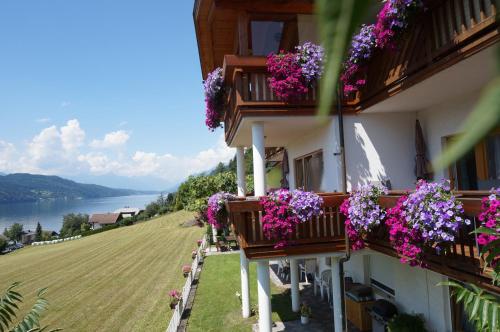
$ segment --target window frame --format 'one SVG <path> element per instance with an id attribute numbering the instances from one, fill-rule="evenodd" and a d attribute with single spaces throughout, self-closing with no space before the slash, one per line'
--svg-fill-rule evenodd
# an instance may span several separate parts
<path id="1" fill-rule="evenodd" d="M 321 159 L 322 177 L 324 173 L 324 154 L 323 149 L 319 149 L 300 156 L 293 159 L 294 165 L 294 171 L 295 187 L 296 189 L 303 188 L 306 190 L 306 168 L 305 163 L 306 159 L 310 157 L 312 158 L 314 155 L 321 154 Z M 301 167 L 302 173 L 301 175 L 303 184 L 299 186 L 299 175 L 297 163 L 301 162 Z M 321 192 L 321 185 L 322 179 L 320 180 L 320 186 L 316 192 Z"/>

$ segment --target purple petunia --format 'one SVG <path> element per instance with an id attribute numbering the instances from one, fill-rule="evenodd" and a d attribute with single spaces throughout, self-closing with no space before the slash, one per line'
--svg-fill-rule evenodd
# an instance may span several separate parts
<path id="1" fill-rule="evenodd" d="M 222 73 L 222 68 L 219 67 L 207 75 L 207 79 L 203 83 L 205 96 L 206 110 L 206 118 L 205 122 L 208 128 L 212 131 L 221 126 L 223 107 L 223 97 L 224 91 L 223 87 L 224 85 Z"/>

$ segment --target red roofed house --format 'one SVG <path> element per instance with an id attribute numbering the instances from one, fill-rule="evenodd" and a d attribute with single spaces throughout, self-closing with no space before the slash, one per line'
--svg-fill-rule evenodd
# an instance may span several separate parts
<path id="1" fill-rule="evenodd" d="M 91 227 L 95 230 L 107 225 L 111 225 L 116 223 L 122 219 L 123 219 L 122 214 L 118 213 L 95 213 L 97 214 L 92 214 L 89 220 Z"/>

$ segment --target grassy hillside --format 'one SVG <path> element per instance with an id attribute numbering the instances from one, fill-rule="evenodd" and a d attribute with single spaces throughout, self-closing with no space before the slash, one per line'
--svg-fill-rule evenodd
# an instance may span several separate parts
<path id="1" fill-rule="evenodd" d="M 0 287 L 2 291 L 15 280 L 23 282 L 20 290 L 27 300 L 34 298 L 37 288 L 48 287 L 47 297 L 50 302 L 49 312 L 41 321 L 54 327 L 60 327 L 67 331 L 161 331 L 166 329 L 170 315 L 168 291 L 175 288 L 180 290 L 185 282 L 180 269 L 183 264 L 191 262 L 191 252 L 196 246 L 196 240 L 202 237 L 204 229 L 196 227 L 183 228 L 179 224 L 193 217 L 191 213 L 181 211 L 143 223 L 98 234 L 78 240 L 42 247 L 31 247 L 0 257 Z"/>
<path id="2" fill-rule="evenodd" d="M 0 202 L 36 201 L 42 199 L 62 199 L 95 198 L 132 195 L 134 194 L 149 193 L 134 190 L 124 189 L 117 189 L 91 184 L 84 184 L 54 176 L 36 175 L 32 174 L 18 173 L 19 174 L 0 175 Z"/>

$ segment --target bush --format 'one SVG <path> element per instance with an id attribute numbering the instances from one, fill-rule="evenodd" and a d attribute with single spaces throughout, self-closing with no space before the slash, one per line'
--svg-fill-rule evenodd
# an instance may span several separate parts
<path id="1" fill-rule="evenodd" d="M 118 224 L 121 226 L 129 226 L 134 224 L 135 220 L 133 217 L 128 217 L 126 218 L 125 218 L 119 221 Z"/>
<path id="2" fill-rule="evenodd" d="M 119 223 L 115 224 L 104 226 L 98 229 L 81 232 L 81 234 L 83 237 L 91 235 L 96 234 L 120 227 Z"/>
<path id="3" fill-rule="evenodd" d="M 423 319 L 420 315 L 403 314 L 396 315 L 389 323 L 388 326 L 388 332 L 426 332 L 425 323 Z"/>
<path id="4" fill-rule="evenodd" d="M 89 218 L 88 214 L 79 214 L 71 213 L 63 216 L 63 224 L 60 233 L 60 237 L 64 238 L 65 237 L 73 236 L 82 233 L 82 224 L 85 230 L 85 224 L 88 224 Z"/>

